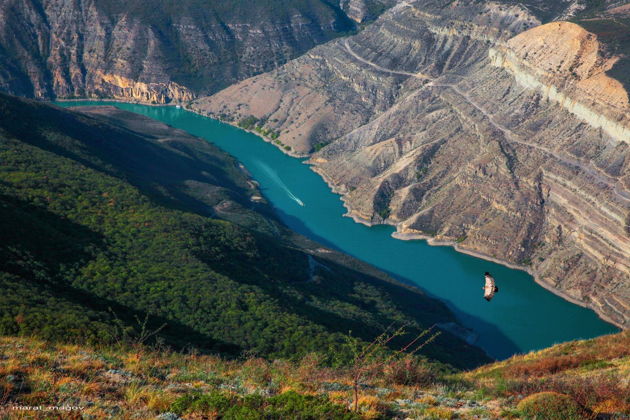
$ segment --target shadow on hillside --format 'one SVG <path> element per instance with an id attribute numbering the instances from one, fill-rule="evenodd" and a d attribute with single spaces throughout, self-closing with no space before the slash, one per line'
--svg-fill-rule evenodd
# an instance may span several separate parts
<path id="1" fill-rule="evenodd" d="M 241 354 L 243 349 L 239 346 L 221 341 L 200 332 L 174 319 L 149 313 L 143 310 L 131 307 L 103 297 L 64 284 L 63 296 L 70 301 L 107 314 L 122 321 L 125 325 L 136 330 L 135 335 L 139 334 L 145 319 L 147 320 L 146 332 L 160 331 L 146 343 L 151 344 L 157 338 L 161 339 L 168 346 L 176 350 L 183 351 L 193 348 L 204 353 L 220 353 L 226 355 L 237 356 Z"/>
<path id="2" fill-rule="evenodd" d="M 100 320 L 106 320 L 112 326 L 116 317 L 126 326 L 138 330 L 147 315 L 145 311 L 134 308 L 70 285 L 75 270 L 79 270 L 99 253 L 105 250 L 104 237 L 100 234 L 40 207 L 36 206 L 14 197 L 0 194 L 0 230 L 2 234 L 0 245 L 0 271 L 19 278 L 28 293 L 19 293 L 18 289 L 0 298 L 0 306 L 36 313 L 46 317 L 54 316 L 45 327 L 48 334 L 63 334 L 51 332 L 59 320 L 73 319 L 71 313 L 63 313 L 64 309 L 83 308 L 87 314 L 96 311 Z M 146 329 L 152 331 L 164 324 L 168 325 L 159 334 L 167 345 L 180 349 L 192 346 L 209 352 L 224 352 L 235 355 L 241 352 L 240 347 L 217 340 L 191 328 L 176 320 L 150 314 Z M 51 296 L 71 304 L 70 306 L 52 307 L 45 296 Z"/>
<path id="3" fill-rule="evenodd" d="M 385 288 L 391 296 L 392 300 L 398 304 L 401 311 L 410 317 L 421 320 L 423 325 L 428 326 L 439 323 L 453 322 L 457 319 L 466 319 L 472 324 L 478 326 L 479 330 L 492 337 L 496 348 L 502 349 L 502 354 L 516 354 L 520 352 L 519 347 L 499 330 L 499 328 L 473 315 L 460 310 L 448 300 L 434 296 L 410 280 L 389 271 L 381 267 L 375 266 L 378 270 L 383 271 L 401 284 L 390 283 L 381 279 L 360 273 L 362 280 Z M 452 345 L 454 339 L 460 346 L 464 341 L 449 332 L 443 331 L 443 335 L 452 337 L 447 339 L 443 337 L 438 340 L 439 347 L 425 349 L 425 354 L 440 360 L 446 359 L 450 360 L 465 359 L 467 355 L 455 351 Z M 309 238 L 332 249 L 343 251 L 324 238 L 314 233 L 298 219 L 283 212 L 279 209 L 275 209 L 278 213 L 281 220 L 292 229 Z M 364 338 L 368 339 L 381 331 L 374 330 L 366 333 Z M 474 366 L 475 360 L 467 360 L 466 365 L 461 367 L 469 368 Z M 346 266 L 342 270 L 351 271 Z M 332 264 L 328 260 L 327 265 Z M 334 324 L 329 328 L 335 328 Z"/>
<path id="4" fill-rule="evenodd" d="M 36 279 L 51 279 L 58 275 L 62 269 L 75 267 L 92 258 L 96 250 L 104 247 L 102 235 L 49 211 L 45 208 L 31 204 L 16 197 L 0 194 L 0 232 L 2 232 L 2 241 L 0 241 L 0 270 L 19 276 L 31 276 Z M 39 188 L 45 188 L 48 181 L 44 178 L 39 181 L 42 185 L 30 187 Z M 62 199 L 51 194 L 50 201 Z"/>
<path id="5" fill-rule="evenodd" d="M 214 214 L 213 206 L 227 198 L 248 208 L 251 204 L 247 196 L 246 179 L 237 167 L 234 160 L 207 142 L 190 137 L 168 137 L 168 143 L 158 143 L 163 138 L 149 135 L 145 136 L 124 128 L 120 128 L 110 125 L 105 117 L 96 117 L 41 105 L 0 94 L 0 110 L 5 118 L 2 128 L 10 135 L 32 145 L 83 164 L 87 167 L 130 183 L 160 204 L 174 209 L 188 211 L 192 210 L 207 216 Z M 145 118 L 131 113 L 123 113 L 131 118 Z"/>

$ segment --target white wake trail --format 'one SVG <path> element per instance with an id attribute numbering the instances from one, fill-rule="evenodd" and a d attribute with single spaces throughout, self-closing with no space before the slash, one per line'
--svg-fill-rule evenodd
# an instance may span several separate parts
<path id="1" fill-rule="evenodd" d="M 270 178 L 284 190 L 291 199 L 301 206 L 305 206 L 304 202 L 292 193 L 290 189 L 286 185 L 274 170 L 272 169 L 266 164 L 260 161 L 256 161 L 255 164 L 259 166 Z"/>

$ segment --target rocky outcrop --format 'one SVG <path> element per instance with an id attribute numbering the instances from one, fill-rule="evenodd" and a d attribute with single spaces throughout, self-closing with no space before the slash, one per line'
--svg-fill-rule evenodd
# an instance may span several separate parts
<path id="1" fill-rule="evenodd" d="M 618 59 L 606 53 L 594 35 L 571 23 L 543 24 L 524 7 L 490 2 L 470 4 L 459 1 L 444 5 L 428 0 L 397 5 L 358 35 L 323 45 L 274 71 L 244 81 L 213 96 L 195 101 L 192 107 L 199 112 L 235 121 L 251 114 L 261 119 L 268 129 L 279 133 L 278 140 L 304 156 L 343 198 L 350 216 L 366 224 L 385 223 L 396 225 L 398 238 L 428 238 L 433 244 L 452 244 L 459 250 L 529 270 L 542 285 L 571 300 L 590 307 L 619 326 L 627 327 L 630 317 L 630 156 L 628 95 L 621 84 L 605 74 Z"/>
<path id="2" fill-rule="evenodd" d="M 353 28 L 353 24 L 341 10 L 321 0 L 312 0 L 291 6 L 275 0 L 260 3 L 237 0 L 228 4 L 218 3 L 201 8 L 191 0 L 184 0 L 176 5 L 166 4 L 156 8 L 147 7 L 146 1 L 91 0 L 81 1 L 59 0 L 10 0 L 0 3 L 0 90 L 19 95 L 40 98 L 105 97 L 160 103 L 187 101 L 200 94 L 209 94 L 237 81 L 274 68 L 314 46 Z"/>
<path id="3" fill-rule="evenodd" d="M 120 76 L 112 74 L 104 74 L 99 71 L 95 73 L 93 82 L 94 90 L 94 97 L 102 96 L 114 99 L 132 100 L 156 104 L 164 104 L 170 102 L 187 102 L 193 100 L 195 96 L 193 92 L 185 87 L 173 82 L 155 83 L 147 83 L 139 82 Z"/>
<path id="4" fill-rule="evenodd" d="M 375 19 L 379 14 L 388 8 L 394 6 L 399 0 L 339 0 L 339 6 L 350 18 L 358 23 L 364 23 L 367 21 Z"/>
<path id="5" fill-rule="evenodd" d="M 519 85 L 542 93 L 545 98 L 554 102 L 595 128 L 600 128 L 617 141 L 630 143 L 630 106 L 627 93 L 620 82 L 608 76 L 606 72 L 613 68 L 619 57 L 605 57 L 602 53 L 597 37 L 575 24 L 567 22 L 558 22 L 533 29 L 510 40 L 505 47 L 492 48 L 489 52 L 492 64 L 507 69 Z"/>
<path id="6" fill-rule="evenodd" d="M 344 10 L 349 17 L 359 23 L 363 22 L 368 16 L 368 10 L 367 5 L 365 0 L 340 0 L 340 6 L 342 10 Z"/>

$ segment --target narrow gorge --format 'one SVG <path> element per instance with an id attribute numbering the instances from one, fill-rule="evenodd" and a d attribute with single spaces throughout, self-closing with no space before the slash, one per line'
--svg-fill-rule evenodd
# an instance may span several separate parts
<path id="1" fill-rule="evenodd" d="M 333 40 L 272 71 L 240 82 L 214 95 L 195 100 L 190 106 L 197 112 L 235 123 L 252 116 L 266 133 L 275 133 L 273 140 L 294 155 L 309 156 L 309 162 L 343 198 L 350 217 L 367 224 L 387 223 L 396 226 L 398 239 L 426 238 L 434 245 L 453 245 L 460 251 L 522 268 L 532 273 L 540 284 L 572 301 L 593 308 L 600 316 L 626 329 L 630 316 L 630 113 L 626 81 L 615 76 L 626 59 L 580 22 L 554 21 L 535 7 L 494 2 L 474 3 L 419 1 L 398 3 L 367 28 L 352 37 Z M 628 9 L 607 1 L 608 9 L 586 23 L 612 16 L 616 22 L 628 22 Z M 576 9 L 567 3 L 564 10 L 555 11 L 557 18 L 570 18 Z"/>

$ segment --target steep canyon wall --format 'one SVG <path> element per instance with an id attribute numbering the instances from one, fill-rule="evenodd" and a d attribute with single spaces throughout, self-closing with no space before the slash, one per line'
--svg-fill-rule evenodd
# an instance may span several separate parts
<path id="1" fill-rule="evenodd" d="M 326 43 L 274 71 L 251 78 L 192 104 L 196 111 L 234 122 L 253 114 L 269 132 L 278 133 L 277 143 L 299 155 L 308 156 L 313 167 L 342 196 L 351 217 L 368 224 L 383 223 L 395 224 L 399 238 L 427 237 L 434 244 L 452 244 L 462 251 L 505 262 L 529 270 L 541 284 L 573 301 L 590 307 L 619 326 L 627 327 L 630 316 L 630 111 L 628 94 L 621 83 L 605 74 L 619 59 L 603 48 L 596 35 L 571 22 L 542 23 L 527 7 L 494 3 L 437 2 L 421 0 L 397 5 L 358 35 Z"/>

